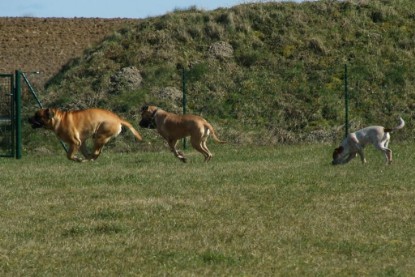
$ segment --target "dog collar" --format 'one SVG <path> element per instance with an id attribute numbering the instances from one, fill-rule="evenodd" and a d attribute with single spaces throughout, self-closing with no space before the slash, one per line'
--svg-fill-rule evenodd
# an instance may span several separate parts
<path id="1" fill-rule="evenodd" d="M 158 110 L 158 108 L 154 111 L 153 112 L 151 118 L 151 123 L 154 127 L 158 127 L 157 126 L 155 119 L 155 116 Z"/>

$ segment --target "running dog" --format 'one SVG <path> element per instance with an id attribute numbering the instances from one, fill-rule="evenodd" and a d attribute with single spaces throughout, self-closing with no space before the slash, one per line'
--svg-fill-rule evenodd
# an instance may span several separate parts
<path id="1" fill-rule="evenodd" d="M 334 150 L 333 155 L 332 165 L 344 164 L 347 163 L 358 155 L 359 153 L 362 163 L 367 163 L 364 155 L 364 147 L 368 144 L 372 144 L 379 150 L 384 153 L 386 159 L 386 163 L 389 164 L 392 162 L 392 150 L 388 148 L 388 146 L 390 139 L 390 133 L 397 130 L 402 129 L 405 125 L 404 121 L 400 116 L 399 121 L 399 125 L 394 128 L 387 128 L 380 126 L 372 126 L 361 129 L 355 132 L 349 134 L 342 142 L 340 146 Z"/>
<path id="2" fill-rule="evenodd" d="M 141 108 L 141 116 L 142 118 L 138 125 L 144 128 L 157 129 L 158 133 L 166 140 L 171 150 L 177 158 L 183 162 L 186 162 L 186 158 L 182 152 L 177 150 L 176 147 L 178 140 L 190 136 L 190 141 L 193 147 L 204 156 L 206 162 L 212 158 L 212 154 L 207 147 L 206 142 L 209 135 L 211 134 L 214 140 L 219 143 L 226 143 L 218 139 L 212 126 L 203 118 L 199 116 L 187 114 L 185 115 L 179 115 L 167 112 L 155 106 L 150 105 L 146 105 Z"/>
<path id="3" fill-rule="evenodd" d="M 53 131 L 60 140 L 70 145 L 67 154 L 67 158 L 71 160 L 80 162 L 88 160 L 93 160 L 97 159 L 106 143 L 111 139 L 119 135 L 123 126 L 127 127 L 133 134 L 137 140 L 141 141 L 142 137 L 134 128 L 130 123 L 122 119 L 117 115 L 107 110 L 99 109 L 92 109 L 69 111 L 64 111 L 57 109 L 51 108 L 38 110 L 33 117 L 29 118 L 29 122 L 33 128 L 39 128 L 43 127 Z M 93 151 L 90 155 L 86 148 L 85 142 L 88 138 L 92 138 L 93 142 Z M 79 148 L 86 159 L 86 160 L 76 156 Z"/>

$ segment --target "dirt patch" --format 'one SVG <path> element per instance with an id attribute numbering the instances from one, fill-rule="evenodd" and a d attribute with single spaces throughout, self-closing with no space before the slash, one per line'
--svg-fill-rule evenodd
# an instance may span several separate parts
<path id="1" fill-rule="evenodd" d="M 212 56 L 222 60 L 233 57 L 233 53 L 234 51 L 232 45 L 229 44 L 229 43 L 222 41 L 218 42 L 216 42 L 212 44 L 209 48 L 209 54 Z"/>
<path id="2" fill-rule="evenodd" d="M 110 93 L 118 93 L 123 91 L 124 90 L 133 90 L 139 88 L 141 84 L 143 79 L 140 72 L 136 67 L 132 66 L 128 67 L 123 68 L 111 77 L 110 82 L 111 83 L 110 88 Z"/>
<path id="3" fill-rule="evenodd" d="M 155 99 L 160 99 L 165 104 L 167 109 L 171 112 L 173 112 L 178 113 L 182 111 L 181 105 L 182 103 L 183 92 L 181 90 L 174 87 L 165 87 L 163 88 L 157 88 L 152 91 L 152 94 Z"/>
<path id="4" fill-rule="evenodd" d="M 18 69 L 27 72 L 39 71 L 41 73 L 30 76 L 30 81 L 39 89 L 43 88 L 44 84 L 60 70 L 70 60 L 82 55 L 84 51 L 100 42 L 106 37 L 121 29 L 137 24 L 140 19 L 125 19 L 73 18 L 69 19 L 63 18 L 30 18 L 20 17 L 14 18 L 5 17 L 0 19 L 0 43 L 1 47 L 0 62 L 0 73 L 11 73 Z"/>

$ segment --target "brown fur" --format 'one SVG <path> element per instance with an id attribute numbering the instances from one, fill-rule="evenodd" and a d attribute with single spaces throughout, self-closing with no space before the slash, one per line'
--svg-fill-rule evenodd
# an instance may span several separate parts
<path id="1" fill-rule="evenodd" d="M 38 110 L 33 117 L 29 118 L 29 123 L 31 123 L 33 128 L 39 128 L 43 127 L 52 130 L 57 136 L 61 140 L 69 145 L 67 156 L 68 159 L 76 161 L 86 161 L 81 158 L 75 156 L 79 149 L 88 161 L 97 159 L 106 143 L 111 139 L 119 135 L 123 126 L 127 127 L 134 135 L 138 141 L 143 139 L 130 123 L 122 119 L 117 115 L 107 110 L 99 109 L 91 109 L 71 111 L 64 111 L 52 108 Z M 85 141 L 89 138 L 93 138 L 93 151 L 90 155 L 86 148 Z"/>
<path id="2" fill-rule="evenodd" d="M 140 122 L 140 127 L 151 128 L 156 128 L 158 132 L 167 142 L 171 150 L 177 158 L 184 162 L 186 162 L 184 154 L 176 149 L 177 141 L 180 139 L 190 136 L 190 141 L 193 147 L 199 152 L 203 154 L 205 161 L 209 161 L 211 159 L 212 155 L 207 147 L 206 142 L 210 133 L 214 140 L 219 143 L 226 143 L 220 140 L 216 135 L 214 130 L 210 123 L 200 116 L 187 114 L 185 115 L 179 115 L 167 112 L 154 106 L 144 106 L 141 110 L 141 114 L 142 118 Z"/>

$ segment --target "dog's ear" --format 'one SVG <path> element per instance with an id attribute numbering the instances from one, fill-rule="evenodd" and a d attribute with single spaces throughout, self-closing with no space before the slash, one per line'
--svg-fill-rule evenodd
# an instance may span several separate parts
<path id="1" fill-rule="evenodd" d="M 338 155 L 339 155 L 344 151 L 344 147 L 342 146 L 339 147 L 334 149 L 333 155 L 333 159 L 336 159 Z"/>
<path id="2" fill-rule="evenodd" d="M 141 112 L 147 111 L 149 106 L 147 105 L 145 105 L 141 107 Z"/>
<path id="3" fill-rule="evenodd" d="M 348 136 L 348 140 L 355 143 L 355 144 L 359 144 L 359 140 L 357 138 L 355 133 L 350 133 Z"/>
<path id="4" fill-rule="evenodd" d="M 45 110 L 45 114 L 46 116 L 49 120 L 53 118 L 55 115 L 54 111 L 53 110 L 48 108 L 48 109 Z"/>
<path id="5" fill-rule="evenodd" d="M 344 151 L 344 147 L 343 146 L 339 146 L 341 147 L 335 148 L 334 153 L 334 154 L 338 154 L 337 155 L 343 152 Z"/>

